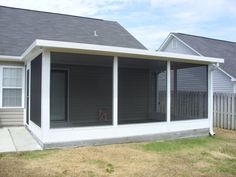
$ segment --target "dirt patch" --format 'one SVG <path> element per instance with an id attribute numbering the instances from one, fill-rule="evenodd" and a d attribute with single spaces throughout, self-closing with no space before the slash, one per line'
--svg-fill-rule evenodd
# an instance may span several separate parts
<path id="1" fill-rule="evenodd" d="M 156 142 L 131 144 L 123 144 L 102 146 L 77 148 L 70 148 L 59 150 L 42 151 L 36 152 L 5 154 L 0 157 L 0 176 L 7 177 L 25 177 L 29 176 L 40 177 L 44 176 L 57 177 L 112 177 L 118 177 L 122 176 L 133 177 L 139 177 L 148 176 L 148 177 L 169 176 L 235 176 L 236 172 L 235 150 L 236 146 L 236 135 L 233 131 L 228 131 L 217 129 L 215 138 L 197 139 L 193 139 L 181 141 Z M 150 147 L 154 147 L 150 150 L 145 150 L 144 145 Z M 163 150 L 167 146 L 171 152 Z"/>

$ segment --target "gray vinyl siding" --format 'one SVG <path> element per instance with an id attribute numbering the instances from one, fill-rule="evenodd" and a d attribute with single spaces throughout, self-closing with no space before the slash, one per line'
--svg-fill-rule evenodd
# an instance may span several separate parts
<path id="1" fill-rule="evenodd" d="M 199 67 L 195 67 L 183 69 L 179 69 L 177 73 L 178 80 L 177 89 L 180 91 L 205 91 L 207 88 L 207 80 L 205 79 L 207 74 L 207 67 L 203 67 L 201 66 Z M 166 89 L 166 83 L 165 76 L 163 73 L 161 76 L 160 74 L 159 87 L 159 88 L 161 91 Z M 173 90 L 174 80 L 174 73 L 172 69 L 171 76 L 171 90 Z M 190 82 L 185 82 L 187 81 L 192 81 Z"/>
<path id="2" fill-rule="evenodd" d="M 142 120 L 148 117 L 148 102 L 149 86 L 148 88 L 149 80 L 149 73 L 147 69 L 136 69 L 130 68 L 126 69 L 121 68 L 123 69 L 119 69 L 119 81 L 118 79 L 119 87 L 119 94 L 118 92 L 119 99 L 118 106 L 119 110 L 118 113 L 119 121 L 126 120 Z"/>
<path id="3" fill-rule="evenodd" d="M 183 69 L 179 69 L 177 73 L 177 89 L 180 91 L 190 91 L 205 92 L 207 89 L 207 85 L 208 87 L 206 76 L 207 78 L 207 67 L 204 67 L 201 66 L 197 67 Z M 174 81 L 173 78 L 173 74 L 172 76 L 172 80 L 171 89 L 173 90 Z M 187 81 L 192 81 L 190 82 L 185 82 Z"/>
<path id="4" fill-rule="evenodd" d="M 232 83 L 231 78 L 224 73 L 218 69 L 214 71 L 213 76 L 213 86 L 214 92 L 231 93 L 233 93 L 234 89 L 233 82 Z"/>
<path id="5" fill-rule="evenodd" d="M 75 123 L 83 123 L 88 122 L 86 123 L 94 122 L 96 117 L 98 121 L 99 119 L 98 114 L 99 110 L 104 109 L 108 112 L 108 121 L 112 121 L 112 67 L 100 66 L 90 66 L 72 65 L 56 64 L 52 64 L 52 68 L 55 69 L 68 70 L 68 85 L 69 83 L 68 90 L 69 90 L 68 95 L 68 118 L 70 122 Z"/>
<path id="6" fill-rule="evenodd" d="M 0 109 L 0 127 L 9 126 L 23 126 L 23 116 L 24 118 L 23 108 L 16 109 L 10 108 L 12 109 Z"/>
<path id="7" fill-rule="evenodd" d="M 182 43 L 176 39 L 174 38 L 172 38 L 165 48 L 161 51 L 175 53 L 179 53 L 193 55 L 197 55 L 196 53 L 191 50 L 186 46 Z"/>
<path id="8" fill-rule="evenodd" d="M 69 118 L 71 122 L 75 122 L 79 120 L 81 122 L 93 122 L 95 117 L 99 120 L 98 114 L 99 109 L 105 109 L 108 113 L 108 120 L 112 120 L 112 67 L 81 66 L 83 67 L 77 66 L 71 66 L 69 73 Z"/>

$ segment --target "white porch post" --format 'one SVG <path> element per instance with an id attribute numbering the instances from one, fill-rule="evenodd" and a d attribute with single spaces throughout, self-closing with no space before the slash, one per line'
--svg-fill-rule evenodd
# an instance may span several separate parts
<path id="1" fill-rule="evenodd" d="M 209 131 L 210 135 L 215 135 L 215 134 L 213 130 L 213 74 L 214 66 L 211 64 L 209 64 L 208 67 L 208 111 L 209 127 L 210 125 Z"/>
<path id="2" fill-rule="evenodd" d="M 51 67 L 50 65 L 51 61 L 50 57 L 50 53 L 48 50 L 44 50 L 42 56 L 42 72 L 41 97 L 41 120 L 42 138 L 44 142 L 45 137 L 50 128 L 50 77 Z"/>
<path id="3" fill-rule="evenodd" d="M 171 66 L 170 61 L 167 61 L 167 111 L 166 109 L 167 113 L 167 122 L 169 123 L 171 120 Z"/>
<path id="4" fill-rule="evenodd" d="M 118 57 L 116 56 L 114 56 L 113 65 L 113 126 L 117 126 L 118 124 Z"/>

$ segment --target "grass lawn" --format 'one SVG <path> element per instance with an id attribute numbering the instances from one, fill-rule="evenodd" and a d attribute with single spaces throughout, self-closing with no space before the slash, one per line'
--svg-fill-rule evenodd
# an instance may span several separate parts
<path id="1" fill-rule="evenodd" d="M 19 153 L 8 153 L 0 154 L 0 177 L 41 177 L 45 176 L 56 177 L 95 177 L 100 176 L 104 177 L 108 176 L 117 177 L 135 177 L 178 176 L 188 177 L 189 176 L 215 176 L 236 176 L 236 131 L 231 131 L 216 129 L 216 136 L 211 137 L 177 140 L 173 141 L 153 142 L 143 143 L 127 144 L 111 145 L 92 147 L 72 148 Z"/>

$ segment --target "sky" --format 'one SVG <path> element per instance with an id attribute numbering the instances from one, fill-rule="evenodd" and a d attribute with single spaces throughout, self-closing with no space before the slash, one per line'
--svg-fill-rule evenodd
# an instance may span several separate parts
<path id="1" fill-rule="evenodd" d="M 96 18 L 100 18 L 106 20 L 118 21 L 124 27 L 150 50 L 157 50 L 170 32 L 178 32 L 232 41 L 236 41 L 236 0 L 55 0 L 39 0 L 35 1 L 31 0 L 0 0 L 0 5 L 14 7 L 29 9 L 75 15 Z"/>

